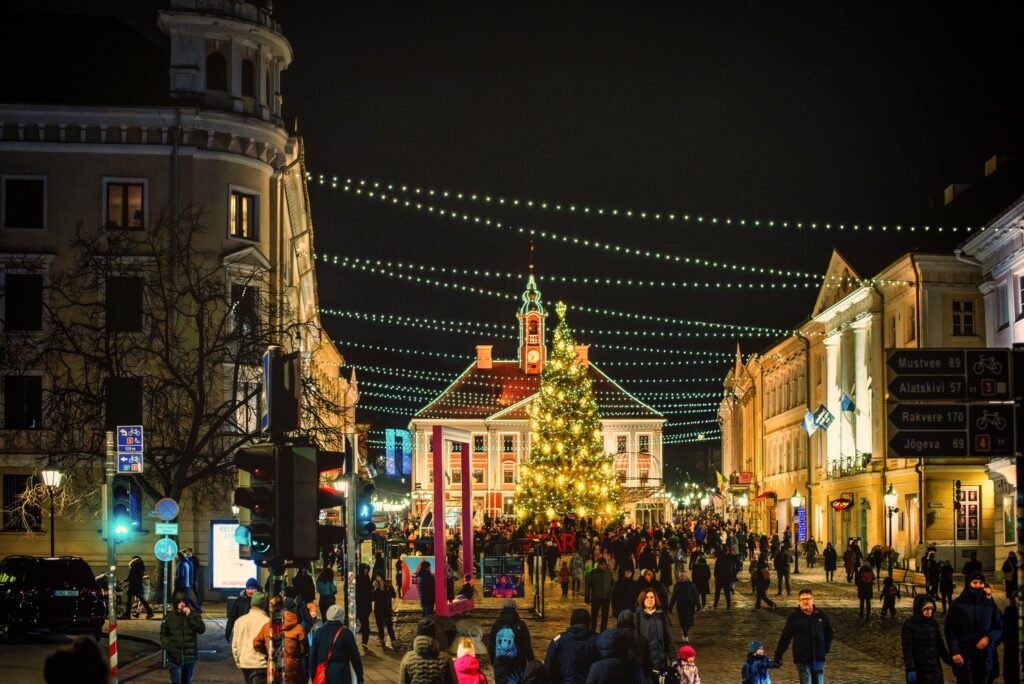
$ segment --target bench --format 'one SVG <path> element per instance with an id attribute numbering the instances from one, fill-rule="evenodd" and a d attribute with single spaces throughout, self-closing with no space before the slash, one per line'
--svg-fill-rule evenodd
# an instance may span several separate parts
<path id="1" fill-rule="evenodd" d="M 892 571 L 893 582 L 899 586 L 902 594 L 905 590 L 909 590 L 912 596 L 916 596 L 919 590 L 925 592 L 927 585 L 926 575 L 924 573 L 912 571 L 902 568 L 894 568 Z"/>

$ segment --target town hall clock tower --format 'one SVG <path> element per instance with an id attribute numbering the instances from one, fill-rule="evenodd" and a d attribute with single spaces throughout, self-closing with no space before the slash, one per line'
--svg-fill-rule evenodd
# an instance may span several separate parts
<path id="1" fill-rule="evenodd" d="M 519 322 L 519 361 L 522 372 L 529 375 L 541 374 L 546 358 L 545 331 L 545 319 L 547 315 L 541 303 L 541 294 L 537 287 L 532 271 L 525 290 L 522 295 L 523 302 L 517 315 Z"/>

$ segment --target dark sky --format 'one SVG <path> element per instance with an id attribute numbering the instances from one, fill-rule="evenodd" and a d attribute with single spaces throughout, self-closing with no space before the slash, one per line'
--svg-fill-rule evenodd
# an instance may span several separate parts
<path id="1" fill-rule="evenodd" d="M 720 217 L 842 223 L 932 224 L 964 217 L 940 210 L 942 188 L 952 182 L 980 184 L 984 160 L 994 154 L 1020 154 L 1022 134 L 1018 17 L 964 3 L 918 3 L 895 10 L 887 3 L 670 3 L 278 3 L 274 9 L 296 54 L 283 82 L 289 126 L 297 116 L 312 173 L 573 205 Z M 481 217 L 630 247 L 756 266 L 823 273 L 834 246 L 847 255 L 862 275 L 871 275 L 909 249 L 949 251 L 963 236 L 809 231 L 633 220 L 436 201 Z M 313 182 L 311 196 L 318 253 L 439 266 L 525 272 L 529 237 L 383 204 Z M 809 314 L 818 288 L 756 291 L 584 286 L 541 282 L 545 300 L 668 317 L 780 327 L 792 326 Z M 323 308 L 506 325 L 511 333 L 516 303 L 405 282 L 323 264 L 317 267 Z M 537 240 L 536 265 L 540 274 L 676 280 L 782 282 Z M 338 340 L 470 355 L 475 344 L 494 341 L 500 356 L 511 357 L 513 343 L 476 334 L 453 333 L 324 316 L 326 325 Z M 630 378 L 724 377 L 726 363 L 692 366 L 605 368 L 630 390 L 676 392 L 721 389 L 714 383 L 629 384 Z M 339 345 L 352 363 L 455 373 L 469 362 L 369 351 Z M 584 342 L 718 351 L 735 349 L 735 339 L 654 338 L 596 334 L 580 335 Z M 569 321 L 577 329 L 683 331 L 691 328 L 574 312 Z M 518 294 L 523 282 L 436 274 L 438 279 Z M 594 349 L 595 361 L 664 360 L 678 356 Z M 378 427 L 405 425 L 399 415 L 362 413 Z M 413 409 L 418 404 L 364 395 L 364 402 Z M 743 338 L 744 351 L 763 349 L 771 338 Z M 365 373 L 364 380 L 411 385 L 414 381 Z M 714 416 L 669 415 L 671 421 Z"/>

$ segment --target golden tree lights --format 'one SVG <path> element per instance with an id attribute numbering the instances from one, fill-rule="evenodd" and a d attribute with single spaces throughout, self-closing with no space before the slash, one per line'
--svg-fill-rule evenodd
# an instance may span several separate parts
<path id="1" fill-rule="evenodd" d="M 531 450 L 529 463 L 522 468 L 516 490 L 516 512 L 520 518 L 546 522 L 568 514 L 605 519 L 612 517 L 620 509 L 621 490 L 617 480 L 611 476 L 613 456 L 605 453 L 599 413 L 590 378 L 577 359 L 574 339 L 566 322 L 565 305 L 561 302 L 555 307 L 560 319 L 556 329 L 548 361 L 541 376 L 541 387 L 529 409 L 531 424 Z"/>

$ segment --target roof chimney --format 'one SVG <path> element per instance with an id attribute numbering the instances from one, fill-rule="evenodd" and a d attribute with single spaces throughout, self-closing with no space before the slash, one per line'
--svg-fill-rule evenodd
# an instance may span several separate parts
<path id="1" fill-rule="evenodd" d="M 589 345 L 576 345 L 575 350 L 576 358 L 581 364 L 585 368 L 589 366 L 589 362 L 588 355 Z"/>
<path id="2" fill-rule="evenodd" d="M 477 369 L 492 369 L 492 351 L 493 345 L 476 345 L 477 359 Z"/>

